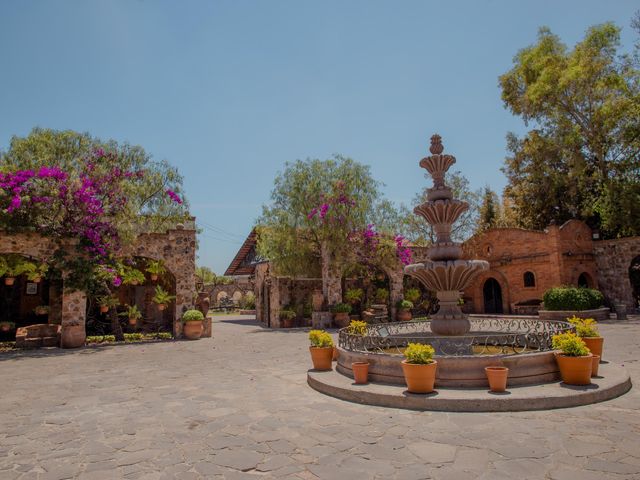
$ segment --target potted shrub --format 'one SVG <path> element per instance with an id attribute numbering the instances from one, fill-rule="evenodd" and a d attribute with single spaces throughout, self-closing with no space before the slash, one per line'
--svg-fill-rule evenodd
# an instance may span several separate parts
<path id="1" fill-rule="evenodd" d="M 421 291 L 417 288 L 408 288 L 404 293 L 403 298 L 408 301 L 414 304 L 415 305 L 419 300 L 421 296 Z"/>
<path id="2" fill-rule="evenodd" d="M 592 355 L 583 340 L 574 333 L 569 332 L 561 334 L 554 335 L 552 339 L 552 344 L 553 348 L 560 351 L 556 356 L 556 360 L 558 364 L 563 382 L 569 385 L 587 385 L 591 383 L 592 363 Z"/>
<path id="3" fill-rule="evenodd" d="M 332 309 L 334 316 L 334 320 L 336 324 L 339 328 L 343 328 L 348 326 L 350 319 L 349 315 L 352 309 L 351 305 L 347 303 L 337 303 Z"/>
<path id="4" fill-rule="evenodd" d="M 509 368 L 502 366 L 486 366 L 485 369 L 485 373 L 487 377 L 491 393 L 492 392 L 503 392 L 506 390 Z"/>
<path id="5" fill-rule="evenodd" d="M 352 362 L 351 366 L 354 378 L 354 382 L 357 384 L 364 384 L 368 383 L 368 374 L 369 362 Z M 363 321 L 353 320 L 349 323 L 348 332 L 349 334 L 362 336 L 366 334 L 367 330 L 367 323 Z"/>
<path id="6" fill-rule="evenodd" d="M 362 302 L 364 295 L 364 291 L 359 288 L 354 288 L 346 291 L 344 297 L 344 301 L 352 305 L 356 305 Z"/>
<path id="7" fill-rule="evenodd" d="M 377 288 L 374 295 L 374 300 L 376 304 L 382 304 L 386 305 L 388 302 L 389 295 L 389 291 L 387 289 L 383 288 Z"/>
<path id="8" fill-rule="evenodd" d="M 155 288 L 155 293 L 152 299 L 152 301 L 158 305 L 158 309 L 161 311 L 165 310 L 170 303 L 176 298 L 174 295 L 171 295 L 158 284 Z"/>
<path id="9" fill-rule="evenodd" d="M 4 321 L 0 323 L 0 331 L 6 333 L 14 329 L 15 329 L 15 322 Z"/>
<path id="10" fill-rule="evenodd" d="M 142 314 L 136 305 L 131 306 L 127 305 L 126 311 L 119 314 L 119 315 L 124 317 L 128 319 L 129 326 L 135 327 L 137 325 L 137 321 L 142 318 Z"/>
<path id="11" fill-rule="evenodd" d="M 292 309 L 288 308 L 286 308 L 280 311 L 280 318 L 282 321 L 282 327 L 285 328 L 292 328 L 293 326 L 293 320 L 294 320 L 296 316 L 296 312 Z"/>
<path id="12" fill-rule="evenodd" d="M 309 348 L 313 364 L 313 368 L 316 370 L 331 370 L 332 366 L 333 348 L 334 346 L 332 336 L 323 330 L 311 330 L 309 333 L 310 346 Z"/>
<path id="13" fill-rule="evenodd" d="M 5 285 L 10 286 L 14 285 L 16 277 L 17 277 L 29 270 L 29 265 L 34 265 L 19 255 L 8 255 L 6 256 L 0 257 L 0 274 L 5 277 L 4 279 Z"/>
<path id="14" fill-rule="evenodd" d="M 414 306 L 412 302 L 405 299 L 398 302 L 396 306 L 397 306 L 397 321 L 409 321 L 412 319 L 412 315 L 411 310 Z"/>
<path id="15" fill-rule="evenodd" d="M 597 322 L 591 318 L 581 318 L 574 316 L 567 319 L 569 322 L 575 326 L 577 336 L 581 338 L 593 355 L 602 358 L 603 344 L 604 339 L 600 335 L 597 326 Z"/>
<path id="16" fill-rule="evenodd" d="M 151 260 L 147 265 L 146 270 L 150 275 L 151 281 L 157 281 L 160 275 L 166 274 L 166 269 L 162 260 Z"/>
<path id="17" fill-rule="evenodd" d="M 38 316 L 42 316 L 47 315 L 50 311 L 50 307 L 47 305 L 39 305 L 34 308 L 34 313 Z"/>
<path id="18" fill-rule="evenodd" d="M 140 284 L 144 284 L 145 280 L 145 276 L 143 272 L 135 268 L 129 267 L 125 267 L 121 275 L 122 279 L 122 283 L 126 285 L 131 285 L 135 286 Z"/>
<path id="19" fill-rule="evenodd" d="M 183 333 L 186 338 L 192 340 L 200 339 L 203 331 L 203 325 L 204 315 L 199 310 L 191 309 L 193 310 L 188 310 L 184 313 L 182 318 L 183 324 Z"/>
<path id="20" fill-rule="evenodd" d="M 45 263 L 36 264 L 36 263 L 25 261 L 23 265 L 23 273 L 26 274 L 28 281 L 36 283 L 40 283 L 42 279 L 48 271 L 49 266 Z"/>
<path id="21" fill-rule="evenodd" d="M 110 309 L 115 307 L 119 305 L 119 301 L 118 298 L 111 296 L 102 296 L 97 299 L 98 303 L 100 307 L 100 313 L 107 313 Z"/>
<path id="22" fill-rule="evenodd" d="M 402 361 L 402 368 L 409 393 L 431 393 L 434 389 L 435 379 L 437 367 L 437 363 L 433 358 L 435 351 L 430 345 L 415 343 L 409 343 L 404 352 L 405 360 Z"/>
<path id="23" fill-rule="evenodd" d="M 537 312 L 541 320 L 563 320 L 569 317 L 574 316 L 594 318 L 598 320 L 608 318 L 609 314 L 609 309 L 602 306 L 604 301 L 604 297 L 602 293 L 597 290 L 587 288 L 566 286 L 564 287 L 555 287 L 547 290 L 543 295 L 543 308 Z"/>

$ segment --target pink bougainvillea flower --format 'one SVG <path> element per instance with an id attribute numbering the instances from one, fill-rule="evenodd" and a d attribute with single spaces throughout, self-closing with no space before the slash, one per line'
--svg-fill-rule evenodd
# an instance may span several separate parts
<path id="1" fill-rule="evenodd" d="M 175 202 L 179 204 L 182 204 L 183 202 L 181 198 L 173 191 L 169 189 L 167 191 L 166 189 L 166 194 Z"/>

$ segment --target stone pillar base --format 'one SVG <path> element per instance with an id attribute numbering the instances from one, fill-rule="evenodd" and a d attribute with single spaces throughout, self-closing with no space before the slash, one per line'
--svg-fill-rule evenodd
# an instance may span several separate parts
<path id="1" fill-rule="evenodd" d="M 332 316 L 331 312 L 312 312 L 312 329 L 325 329 L 330 327 L 332 322 Z"/>

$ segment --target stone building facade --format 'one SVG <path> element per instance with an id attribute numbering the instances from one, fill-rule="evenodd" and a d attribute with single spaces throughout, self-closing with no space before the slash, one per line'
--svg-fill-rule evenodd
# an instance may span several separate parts
<path id="1" fill-rule="evenodd" d="M 176 296 L 169 314 L 172 318 L 172 328 L 174 336 L 179 337 L 182 331 L 181 314 L 194 305 L 195 279 L 196 229 L 179 226 L 162 234 L 156 233 L 140 234 L 134 242 L 119 253 L 122 257 L 142 257 L 147 259 L 163 261 L 174 286 L 170 293 Z M 42 282 L 39 288 L 47 292 L 40 291 L 36 297 L 38 302 L 47 301 L 50 308 L 49 322 L 61 324 L 63 329 L 69 325 L 85 325 L 88 300 L 83 293 L 66 289 L 63 281 Z M 48 237 L 44 237 L 36 233 L 12 233 L 0 232 L 0 254 L 18 254 L 39 261 L 47 261 L 55 251 L 61 248 L 71 249 L 74 245 L 74 240 L 70 239 L 59 243 Z M 35 306 L 25 290 L 26 282 L 20 282 L 18 286 L 21 290 L 18 295 L 20 306 L 16 314 L 24 314 Z"/>
<path id="2" fill-rule="evenodd" d="M 637 308 L 640 304 L 640 237 L 629 237 L 618 239 L 594 242 L 594 253 L 598 269 L 598 281 L 601 289 L 611 303 L 620 303 Z"/>

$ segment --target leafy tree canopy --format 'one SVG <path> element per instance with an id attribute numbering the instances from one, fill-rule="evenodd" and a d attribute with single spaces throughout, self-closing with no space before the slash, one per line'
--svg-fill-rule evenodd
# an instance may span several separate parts
<path id="1" fill-rule="evenodd" d="M 581 42 L 570 50 L 547 28 L 541 28 L 536 43 L 519 51 L 515 57 L 513 68 L 499 78 L 504 105 L 513 113 L 535 127 L 523 139 L 509 133 L 507 140 L 510 153 L 503 170 L 508 179 L 505 195 L 515 210 L 515 217 L 521 227 L 542 229 L 553 220 L 560 223 L 571 218 L 580 218 L 609 237 L 640 234 L 640 74 L 633 56 L 619 54 L 620 29 L 611 22 L 589 28 Z"/>

